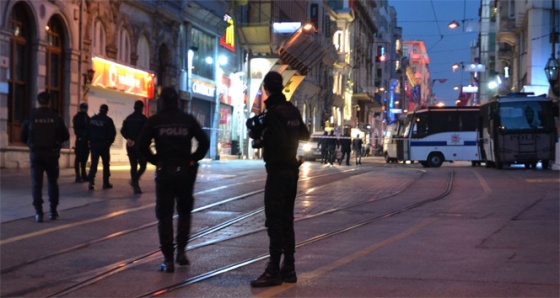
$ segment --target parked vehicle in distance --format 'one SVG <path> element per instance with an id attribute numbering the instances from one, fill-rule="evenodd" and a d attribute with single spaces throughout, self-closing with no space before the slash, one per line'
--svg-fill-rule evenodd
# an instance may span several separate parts
<path id="1" fill-rule="evenodd" d="M 402 126 L 402 122 L 396 122 L 386 126 L 383 139 L 383 146 L 382 153 L 386 162 L 387 163 L 398 162 L 397 153 L 397 143 L 398 133 L 397 135 L 398 128 Z"/>
<path id="2" fill-rule="evenodd" d="M 500 169 L 511 164 L 524 164 L 526 168 L 535 168 L 540 160 L 543 169 L 548 169 L 550 161 L 555 159 L 555 143 L 557 139 L 554 111 L 558 111 L 558 107 L 554 109 L 552 100 L 542 96 L 535 96 L 531 93 L 511 93 L 505 96 L 499 96 L 480 106 L 479 133 L 479 147 L 482 160 L 486 162 L 486 166 Z"/>
<path id="3" fill-rule="evenodd" d="M 323 131 L 319 131 L 312 134 L 309 141 L 303 141 L 299 143 L 298 150 L 298 157 L 302 158 L 306 161 L 314 161 L 321 158 L 321 149 L 318 145 L 320 140 L 323 136 Z"/>
<path id="4" fill-rule="evenodd" d="M 400 161 L 418 161 L 423 167 L 440 167 L 444 161 L 471 161 L 473 166 L 481 163 L 477 146 L 477 121 L 479 113 L 479 107 L 428 107 L 406 115 L 400 128 L 397 124 L 396 135 L 391 142 L 396 149 L 396 159 Z M 388 153 L 388 159 L 394 160 L 392 153 Z"/>

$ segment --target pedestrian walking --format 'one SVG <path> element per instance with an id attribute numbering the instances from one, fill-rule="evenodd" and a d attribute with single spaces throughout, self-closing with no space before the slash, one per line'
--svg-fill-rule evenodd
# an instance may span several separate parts
<path id="1" fill-rule="evenodd" d="M 185 253 L 191 227 L 191 213 L 194 201 L 193 193 L 198 167 L 198 163 L 206 154 L 210 145 L 208 137 L 194 117 L 179 110 L 179 95 L 173 87 L 164 87 L 161 92 L 159 100 L 162 110 L 150 117 L 141 132 L 137 142 L 138 149 L 150 163 L 156 165 L 155 181 L 156 187 L 156 216 L 158 220 L 158 231 L 160 247 L 164 260 L 159 269 L 165 272 L 174 272 L 173 216 L 175 203 L 178 216 L 176 238 L 177 248 L 175 262 L 180 265 L 190 265 Z M 197 140 L 197 146 L 195 152 L 191 151 L 192 138 Z M 153 139 L 155 142 L 156 154 L 152 153 L 150 146 Z"/>
<path id="2" fill-rule="evenodd" d="M 49 216 L 50 220 L 56 220 L 59 216 L 57 209 L 59 202 L 59 188 L 58 183 L 60 150 L 63 143 L 69 139 L 69 132 L 62 118 L 50 108 L 50 95 L 46 92 L 40 92 L 37 97 L 39 107 L 32 110 L 28 119 L 24 123 L 20 135 L 20 139 L 30 147 L 30 155 L 33 205 L 35 209 L 35 222 L 43 222 L 43 201 L 42 197 L 43 179 L 43 173 L 45 172 L 47 176 L 48 190 L 50 209 Z"/>
<path id="3" fill-rule="evenodd" d="M 328 163 L 331 165 L 333 165 L 333 163 L 336 157 L 335 155 L 335 151 L 338 143 L 335 134 L 334 136 L 334 131 L 335 130 L 331 131 L 327 139 L 326 143 L 327 147 L 328 159 Z"/>
<path id="4" fill-rule="evenodd" d="M 75 176 L 75 182 L 78 183 L 88 181 L 86 166 L 89 155 L 89 128 L 90 118 L 87 113 L 88 109 L 88 104 L 84 102 L 79 105 L 79 110 L 73 118 L 73 127 L 76 138 L 75 143 L 75 158 L 74 162 Z"/>
<path id="5" fill-rule="evenodd" d="M 361 165 L 362 150 L 363 144 L 363 140 L 361 139 L 359 134 L 357 134 L 356 138 L 353 140 L 352 145 L 355 154 L 356 164 L 357 165 Z"/>
<path id="6" fill-rule="evenodd" d="M 321 151 L 321 162 L 322 164 L 326 164 L 328 161 L 328 153 L 327 142 L 328 132 L 326 131 L 324 131 L 323 135 L 320 139 L 318 143 L 318 147 L 320 147 Z"/>
<path id="7" fill-rule="evenodd" d="M 339 161 L 339 166 L 346 158 L 346 165 L 350 165 L 349 159 L 350 161 L 351 145 L 352 141 L 349 133 L 345 133 L 339 140 L 339 144 L 341 152 L 341 158 Z"/>
<path id="8" fill-rule="evenodd" d="M 283 88 L 283 78 L 278 72 L 269 72 L 263 79 L 264 90 L 269 97 L 265 100 L 266 112 L 263 121 L 264 128 L 262 137 L 263 141 L 263 157 L 267 174 L 264 197 L 264 203 L 266 219 L 265 223 L 269 238 L 269 249 L 270 259 L 264 272 L 255 280 L 251 281 L 251 287 L 263 287 L 279 285 L 283 282 L 293 283 L 298 281 L 295 269 L 295 262 L 294 207 L 298 183 L 300 161 L 296 158 L 298 145 L 300 140 L 308 140 L 310 135 L 298 109 L 288 102 L 282 92 Z"/>
<path id="9" fill-rule="evenodd" d="M 137 139 L 143 127 L 147 121 L 147 117 L 143 114 L 144 102 L 138 99 L 134 104 L 134 112 L 126 117 L 122 125 L 121 134 L 126 140 L 126 147 L 130 165 L 130 174 L 131 178 L 130 185 L 132 186 L 134 194 L 141 194 L 142 191 L 139 185 L 139 181 L 143 173 L 145 172 L 147 163 L 146 158 L 138 152 L 136 145 Z"/>
<path id="10" fill-rule="evenodd" d="M 89 131 L 91 151 L 91 164 L 88 179 L 89 183 L 88 188 L 90 190 L 94 190 L 95 182 L 95 176 L 96 176 L 99 159 L 101 157 L 103 165 L 103 189 L 109 189 L 113 187 L 109 180 L 110 174 L 110 148 L 114 141 L 116 136 L 116 129 L 113 121 L 107 114 L 109 109 L 106 104 L 101 104 L 98 114 L 93 116 L 90 121 L 90 127 Z"/>

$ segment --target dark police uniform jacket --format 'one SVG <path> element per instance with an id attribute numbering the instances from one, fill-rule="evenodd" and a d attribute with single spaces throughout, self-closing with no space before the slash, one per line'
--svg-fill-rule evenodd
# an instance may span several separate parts
<path id="1" fill-rule="evenodd" d="M 116 135 L 116 129 L 113 120 L 105 114 L 100 113 L 92 117 L 90 121 L 89 132 L 90 143 L 94 144 L 105 145 L 109 146 L 114 142 Z"/>
<path id="2" fill-rule="evenodd" d="M 73 122 L 74 132 L 76 136 L 76 140 L 79 141 L 85 141 L 89 140 L 89 128 L 90 118 L 87 112 L 81 111 L 79 111 L 73 118 Z"/>
<path id="3" fill-rule="evenodd" d="M 174 108 L 172 109 L 165 109 L 150 117 L 139 136 L 137 142 L 139 152 L 152 164 L 160 166 L 188 166 L 190 161 L 197 162 L 205 157 L 210 145 L 208 137 L 194 117 L 179 110 Z M 191 153 L 192 143 L 191 141 L 193 137 L 197 140 L 198 144 L 196 151 Z M 151 139 L 155 140 L 157 154 L 152 153 L 150 149 Z"/>
<path id="4" fill-rule="evenodd" d="M 267 110 L 264 118 L 263 145 L 263 158 L 266 164 L 267 169 L 285 169 L 296 168 L 300 165 L 297 156 L 297 150 L 300 140 L 309 140 L 310 136 L 308 129 L 302 119 L 300 112 L 292 103 L 287 101 L 284 95 L 280 94 L 272 94 L 265 102 Z"/>
<path id="5" fill-rule="evenodd" d="M 49 108 L 37 108 L 32 110 L 29 119 L 24 122 L 20 137 L 21 141 L 27 144 L 32 152 L 49 151 L 59 152 L 63 143 L 69 139 L 69 132 L 62 118 L 51 109 Z"/>
<path id="6" fill-rule="evenodd" d="M 139 135 L 142 129 L 147 121 L 147 117 L 140 111 L 136 112 L 131 114 L 123 121 L 123 125 L 120 132 L 122 136 L 126 139 L 130 139 L 136 142 Z"/>

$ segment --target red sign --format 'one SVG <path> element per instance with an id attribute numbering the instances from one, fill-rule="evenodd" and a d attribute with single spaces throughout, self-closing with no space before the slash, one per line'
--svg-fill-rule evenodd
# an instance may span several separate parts
<path id="1" fill-rule="evenodd" d="M 154 74 L 152 73 L 140 70 L 97 57 L 93 57 L 92 62 L 93 70 L 95 71 L 91 85 L 116 90 L 146 98 L 153 98 L 154 94 Z"/>

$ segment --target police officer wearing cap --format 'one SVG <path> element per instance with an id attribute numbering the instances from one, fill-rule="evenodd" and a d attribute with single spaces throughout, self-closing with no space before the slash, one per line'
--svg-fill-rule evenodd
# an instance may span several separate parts
<path id="1" fill-rule="evenodd" d="M 86 166 L 89 155 L 89 128 L 90 118 L 87 113 L 88 109 L 88 104 L 84 102 L 80 104 L 78 113 L 73 117 L 73 124 L 74 132 L 76 137 L 75 144 L 75 159 L 74 163 L 75 175 L 75 182 L 77 183 L 84 182 L 88 180 L 86 169 Z"/>
<path id="2" fill-rule="evenodd" d="M 69 139 L 69 132 L 62 118 L 50 108 L 50 95 L 46 92 L 40 92 L 37 97 L 39 107 L 32 110 L 29 119 L 24 122 L 20 135 L 20 139 L 30 147 L 30 156 L 32 180 L 32 187 L 33 205 L 36 211 L 35 218 L 35 222 L 43 222 L 43 201 L 42 197 L 43 179 L 43 171 L 47 175 L 50 210 L 49 219 L 56 220 L 59 216 L 57 209 L 59 202 L 59 189 L 57 180 L 59 176 L 59 164 L 60 150 L 63 143 Z"/>
<path id="3" fill-rule="evenodd" d="M 130 171 L 131 179 L 130 183 L 135 194 L 141 194 L 142 192 L 138 181 L 146 169 L 147 162 L 144 156 L 138 153 L 136 146 L 136 141 L 143 127 L 147 121 L 147 117 L 143 114 L 144 102 L 138 99 L 134 104 L 134 112 L 124 119 L 120 133 L 127 141 L 127 147 L 126 147 L 130 165 L 131 166 Z"/>
<path id="4" fill-rule="evenodd" d="M 267 173 L 267 177 L 265 185 L 264 202 L 266 220 L 265 221 L 269 238 L 269 249 L 270 259 L 263 274 L 255 280 L 251 281 L 251 287 L 263 287 L 279 285 L 283 282 L 293 283 L 297 281 L 294 255 L 295 251 L 294 218 L 293 214 L 298 182 L 300 162 L 297 158 L 297 150 L 300 140 L 308 140 L 310 135 L 298 109 L 290 102 L 286 98 L 282 92 L 283 88 L 283 78 L 279 73 L 272 71 L 265 76 L 263 82 L 264 90 L 268 96 L 265 102 L 266 113 L 263 119 L 264 128 L 262 137 L 263 145 L 263 157 Z"/>
<path id="5" fill-rule="evenodd" d="M 107 114 L 109 109 L 106 104 L 102 104 L 99 110 L 99 114 L 93 116 L 90 121 L 89 133 L 91 150 L 91 164 L 88 178 L 89 182 L 89 190 L 94 190 L 95 180 L 99 158 L 101 157 L 103 164 L 103 189 L 109 189 L 114 186 L 109 182 L 110 172 L 110 147 L 114 141 L 116 136 L 116 129 L 113 121 Z"/>
<path id="6" fill-rule="evenodd" d="M 140 135 L 137 142 L 138 150 L 146 157 L 148 161 L 156 166 L 155 180 L 156 186 L 156 216 L 158 220 L 158 231 L 160 247 L 164 260 L 159 269 L 165 272 L 174 272 L 173 216 L 175 203 L 178 215 L 176 237 L 177 250 L 175 260 L 180 265 L 188 265 L 189 262 L 185 255 L 185 250 L 189 237 L 191 226 L 191 213 L 194 201 L 193 193 L 198 167 L 198 161 L 204 158 L 209 148 L 209 139 L 197 121 L 194 117 L 179 110 L 179 97 L 177 91 L 172 87 L 164 87 L 162 91 L 159 100 L 161 110 L 149 118 Z M 190 151 L 193 137 L 198 142 L 195 152 Z M 150 149 L 151 140 L 155 141 L 155 155 Z"/>

